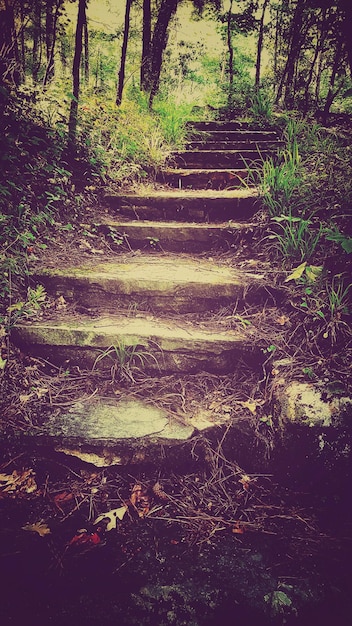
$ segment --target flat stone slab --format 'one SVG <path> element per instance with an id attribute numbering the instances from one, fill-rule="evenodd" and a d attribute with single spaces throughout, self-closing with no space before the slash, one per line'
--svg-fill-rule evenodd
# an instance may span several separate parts
<path id="1" fill-rule="evenodd" d="M 34 445 L 73 456 L 99 467 L 143 463 L 162 463 L 167 456 L 168 460 L 182 462 L 182 458 L 189 460 L 191 456 L 191 449 L 183 444 L 192 445 L 192 437 L 203 432 L 208 434 L 217 428 L 228 424 L 231 417 L 229 413 L 215 413 L 211 411 L 197 410 L 195 416 L 177 416 L 144 400 L 126 396 L 121 399 L 94 397 L 71 403 L 70 409 L 50 415 L 40 430 L 25 433 L 22 439 L 32 439 Z"/>
<path id="2" fill-rule="evenodd" d="M 231 169 L 213 169 L 187 168 L 189 169 L 180 168 L 176 169 L 172 168 L 162 170 L 158 176 L 158 180 L 178 188 L 179 189 L 213 189 L 217 190 L 229 188 L 240 187 L 244 181 L 248 179 L 248 170 L 243 168 Z"/>
<path id="3" fill-rule="evenodd" d="M 245 167 L 253 162 L 261 161 L 273 153 L 265 149 L 261 150 L 251 149 L 231 150 L 227 150 L 188 150 L 176 152 L 170 157 L 170 161 L 176 165 L 184 168 L 188 167 L 197 168 L 217 168 L 222 167 L 226 168 Z"/>
<path id="4" fill-rule="evenodd" d="M 119 249 L 124 242 L 127 249 L 159 250 L 177 252 L 198 252 L 221 248 L 224 249 L 235 248 L 240 239 L 248 239 L 255 228 L 254 224 L 242 222 L 206 223 L 186 223 L 174 221 L 165 222 L 146 220 L 117 221 L 112 219 L 106 218 L 99 223 L 95 223 L 95 227 L 102 231 L 110 237 L 110 246 L 117 240 Z"/>
<path id="5" fill-rule="evenodd" d="M 236 135 L 235 137 L 227 139 L 222 139 L 213 134 L 210 139 L 207 137 L 203 139 L 193 140 L 187 143 L 187 150 L 211 150 L 215 151 L 220 150 L 267 150 L 276 151 L 284 145 L 283 143 L 273 139 L 257 139 L 253 138 L 247 139 L 242 139 Z"/>
<path id="6" fill-rule="evenodd" d="M 250 286 L 248 294 L 257 300 L 266 294 L 264 275 L 245 272 L 230 267 L 218 265 L 211 260 L 167 257 L 135 256 L 124 262 L 119 260 L 60 269 L 50 268 L 36 271 L 34 279 L 44 285 L 48 292 L 63 296 L 90 310 L 98 309 L 102 312 L 116 312 L 119 306 L 126 307 L 137 304 L 139 309 L 149 308 L 155 311 L 188 312 L 210 310 L 242 298 Z"/>
<path id="7" fill-rule="evenodd" d="M 257 344 L 255 331 L 251 328 L 235 330 L 216 331 L 185 322 L 180 316 L 166 321 L 155 317 L 144 314 L 133 318 L 125 316 L 91 317 L 73 314 L 59 317 L 55 320 L 20 323 L 13 328 L 12 340 L 25 351 L 42 356 L 54 362 L 76 365 L 87 370 L 95 367 L 115 372 L 116 376 L 133 378 L 133 372 L 141 371 L 159 374 L 173 372 L 192 373 L 200 371 L 229 373 L 241 357 L 252 363 L 254 367 L 259 368 L 264 356 Z"/>
<path id="8" fill-rule="evenodd" d="M 200 190 L 187 189 L 183 190 L 169 189 L 165 191 L 148 192 L 137 194 L 130 193 L 126 194 L 119 193 L 107 194 L 105 199 L 111 207 L 123 213 L 132 214 L 138 219 L 162 219 L 182 221 L 217 221 L 229 219 L 234 220 L 251 217 L 260 205 L 258 189 L 254 188 L 219 190 L 214 189 Z"/>
<path id="9" fill-rule="evenodd" d="M 180 420 L 173 419 L 163 410 L 140 400 L 132 399 L 113 400 L 101 399 L 83 402 L 77 402 L 65 413 L 52 416 L 45 425 L 45 432 L 55 438 L 63 439 L 67 446 L 68 440 L 72 443 L 100 444 L 105 443 L 114 444 L 120 440 L 145 438 L 176 441 L 185 441 L 193 434 L 194 428 L 190 425 L 182 424 Z"/>

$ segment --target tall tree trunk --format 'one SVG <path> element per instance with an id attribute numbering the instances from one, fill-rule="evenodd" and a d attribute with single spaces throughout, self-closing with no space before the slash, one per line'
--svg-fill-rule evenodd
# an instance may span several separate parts
<path id="1" fill-rule="evenodd" d="M 32 16 L 33 32 L 32 60 L 32 75 L 34 83 L 37 83 L 39 69 L 40 69 L 42 53 L 42 43 L 41 39 L 42 35 L 41 18 L 41 0 L 36 0 L 34 3 Z"/>
<path id="2" fill-rule="evenodd" d="M 257 46 L 256 67 L 255 82 L 255 86 L 258 90 L 260 83 L 261 58 L 262 53 L 264 33 L 264 25 L 265 15 L 269 0 L 264 0 L 262 8 L 261 19 L 260 17 L 259 33 Z"/>
<path id="3" fill-rule="evenodd" d="M 125 70 L 126 59 L 129 34 L 130 22 L 130 13 L 131 7 L 133 0 L 126 0 L 125 17 L 124 26 L 124 30 L 122 48 L 121 55 L 120 68 L 118 78 L 118 83 L 116 101 L 116 105 L 120 106 L 122 99 L 123 90 L 124 86 Z"/>
<path id="4" fill-rule="evenodd" d="M 168 28 L 171 18 L 176 11 L 179 0 L 161 0 L 159 11 L 153 34 L 151 49 L 151 87 L 149 103 L 150 109 L 152 106 L 153 100 L 159 88 L 160 77 L 163 53 L 167 43 L 168 37 Z"/>
<path id="5" fill-rule="evenodd" d="M 289 41 L 287 52 L 287 60 L 279 85 L 276 98 L 276 103 L 278 103 L 281 99 L 284 88 L 285 88 L 285 103 L 288 107 L 292 105 L 293 92 L 292 94 L 295 67 L 300 50 L 301 42 L 301 33 L 303 18 L 303 14 L 306 2 L 306 0 L 297 0 L 297 4 L 293 16 L 290 30 Z"/>
<path id="6" fill-rule="evenodd" d="M 351 76 L 352 79 L 352 47 L 351 24 L 351 0 L 338 0 L 338 2 L 343 18 L 342 28 L 344 39 L 346 49 Z"/>
<path id="7" fill-rule="evenodd" d="M 73 96 L 71 101 L 68 128 L 68 143 L 70 149 L 74 150 L 76 141 L 76 134 L 78 114 L 78 108 L 80 88 L 80 68 L 82 53 L 82 45 L 83 29 L 86 18 L 86 4 L 87 0 L 79 0 L 78 13 L 75 40 L 75 48 L 72 71 L 73 85 Z"/>
<path id="8" fill-rule="evenodd" d="M 54 65 L 54 52 L 56 32 L 55 23 L 55 12 L 56 0 L 46 0 L 46 8 L 45 31 L 45 38 L 46 60 L 47 65 L 46 69 L 45 76 L 43 83 L 43 88 L 49 82 L 53 79 L 55 70 Z"/>
<path id="9" fill-rule="evenodd" d="M 323 118 L 325 122 L 329 112 L 334 99 L 341 89 L 341 86 L 334 90 L 335 82 L 337 77 L 342 55 L 343 44 L 343 40 L 341 36 L 341 40 L 337 42 L 334 58 L 330 79 L 329 84 L 329 88 L 324 107 L 323 114 Z"/>
<path id="10" fill-rule="evenodd" d="M 233 92 L 234 72 L 233 65 L 234 53 L 232 41 L 232 34 L 231 30 L 232 24 L 232 14 L 233 0 L 230 0 L 230 4 L 227 19 L 227 43 L 229 58 L 229 83 L 228 104 L 228 108 L 231 110 L 233 106 Z"/>
<path id="11" fill-rule="evenodd" d="M 12 81 L 15 86 L 19 86 L 21 82 L 21 69 L 20 56 L 18 48 L 18 43 L 15 25 L 14 7 L 6 0 L 4 3 L 5 8 L 0 11 L 0 48 L 1 52 L 0 61 L 0 82 L 5 80 Z"/>
<path id="12" fill-rule="evenodd" d="M 151 0 L 143 0 L 143 24 L 142 47 L 141 69 L 140 76 L 140 86 L 143 91 L 148 92 L 151 88 Z"/>
<path id="13" fill-rule="evenodd" d="M 52 15 L 48 19 L 48 14 L 47 12 L 46 27 L 46 43 L 47 61 L 47 65 L 43 81 L 44 90 L 48 83 L 53 79 L 55 71 L 55 66 L 54 59 L 55 49 L 57 34 L 57 27 L 60 10 L 63 0 L 56 0 L 55 9 L 53 6 L 53 11 Z M 52 4 L 53 0 L 47 0 Z M 47 46 L 50 45 L 50 48 Z"/>
<path id="14" fill-rule="evenodd" d="M 309 93 L 313 78 L 314 72 L 315 67 L 324 43 L 325 37 L 325 30 L 327 10 L 326 8 L 321 10 L 320 28 L 317 26 L 317 32 L 315 49 L 308 76 L 306 83 L 304 97 L 304 113 L 306 114 L 308 110 L 309 106 Z"/>
<path id="15" fill-rule="evenodd" d="M 85 13 L 85 20 L 83 26 L 83 30 L 84 52 L 84 74 L 85 82 L 88 83 L 89 81 L 89 36 L 87 19 L 86 12 Z"/>

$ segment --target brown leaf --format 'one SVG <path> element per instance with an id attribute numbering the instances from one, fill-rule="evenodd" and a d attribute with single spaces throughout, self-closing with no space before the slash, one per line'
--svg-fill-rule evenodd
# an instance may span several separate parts
<path id="1" fill-rule="evenodd" d="M 57 507 L 62 511 L 61 507 L 70 502 L 71 502 L 74 496 L 71 492 L 63 491 L 65 492 L 58 493 L 53 499 L 54 502 Z"/>
<path id="2" fill-rule="evenodd" d="M 145 489 L 144 490 L 140 484 L 135 484 L 131 492 L 130 501 L 133 507 L 137 510 L 139 517 L 143 517 L 147 515 L 150 509 L 150 500 L 148 495 Z"/>
<path id="3" fill-rule="evenodd" d="M 290 321 L 289 317 L 285 316 L 286 315 L 281 315 L 276 319 L 276 323 L 277 323 L 282 326 L 283 326 L 289 322 Z"/>
<path id="4" fill-rule="evenodd" d="M 0 493 L 5 494 L 24 493 L 28 494 L 32 493 L 37 490 L 37 485 L 35 481 L 35 473 L 31 468 L 20 473 L 15 470 L 10 474 L 0 474 Z"/>
<path id="5" fill-rule="evenodd" d="M 239 521 L 236 521 L 234 527 L 232 528 L 232 532 L 235 534 L 243 534 L 244 532 L 244 528 Z"/>
<path id="6" fill-rule="evenodd" d="M 81 531 L 78 531 L 76 535 L 67 543 L 68 547 L 73 547 L 81 549 L 83 548 L 85 549 L 94 547 L 101 542 L 101 538 L 97 532 L 92 533 L 88 533 L 85 529 Z"/>
<path id="7" fill-rule="evenodd" d="M 41 520 L 32 524 L 28 524 L 22 527 L 23 530 L 34 532 L 38 533 L 41 537 L 43 537 L 51 533 L 50 529 L 47 525 L 46 523 Z"/>

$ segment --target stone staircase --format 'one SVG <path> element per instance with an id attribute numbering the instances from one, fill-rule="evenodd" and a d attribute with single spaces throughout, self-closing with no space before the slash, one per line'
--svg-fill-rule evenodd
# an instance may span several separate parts
<path id="1" fill-rule="evenodd" d="M 33 322 L 19 323 L 13 331 L 13 339 L 23 349 L 66 367 L 106 369 L 116 373 L 123 367 L 138 387 L 138 370 L 158 380 L 164 376 L 199 376 L 203 371 L 213 375 L 231 375 L 236 365 L 242 361 L 262 374 L 263 353 L 254 330 L 240 323 L 228 328 L 216 322 L 221 306 L 239 310 L 249 304 L 265 302 L 274 297 L 265 281 L 264 274 L 235 267 L 229 261 L 214 260 L 214 251 L 234 249 L 254 228 L 251 219 L 261 204 L 256 188 L 240 186 L 247 176 L 247 164 L 259 164 L 263 157 L 277 152 L 280 142 L 275 133 L 232 122 L 197 122 L 189 125 L 190 140 L 186 150 L 173 154 L 168 167 L 160 174 L 161 188 L 133 193 L 106 194 L 111 214 L 94 225 L 124 247 L 124 252 L 92 263 L 70 264 L 64 269 L 42 267 L 33 274 L 33 280 L 44 285 L 49 294 L 62 297 L 72 305 L 66 312 Z M 195 408 L 191 415 L 184 411 L 181 417 L 158 406 L 157 398 L 131 399 L 130 394 L 122 389 L 117 396 L 102 399 L 97 391 L 93 398 L 73 404 L 70 410 L 50 419 L 43 432 L 59 448 L 87 459 L 92 452 L 104 463 L 127 463 L 158 458 L 164 449 L 189 440 L 193 434 L 228 420 L 232 415 L 217 415 Z"/>

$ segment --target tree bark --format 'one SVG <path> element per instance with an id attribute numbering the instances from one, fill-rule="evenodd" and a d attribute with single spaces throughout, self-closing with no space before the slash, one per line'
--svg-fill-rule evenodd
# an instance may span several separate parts
<path id="1" fill-rule="evenodd" d="M 82 47 L 83 29 L 86 18 L 86 4 L 87 0 L 79 0 L 78 13 L 75 40 L 75 48 L 72 71 L 73 87 L 73 96 L 71 100 L 68 129 L 68 143 L 70 149 L 74 150 L 76 139 L 76 134 L 78 114 L 78 108 L 80 88 L 80 69 L 82 53 Z"/>
<path id="2" fill-rule="evenodd" d="M 124 86 L 125 70 L 126 59 L 128 40 L 129 36 L 130 20 L 130 13 L 131 7 L 133 0 L 126 0 L 125 16 L 124 27 L 123 42 L 122 46 L 120 68 L 118 78 L 118 84 L 116 100 L 116 105 L 120 106 L 122 99 L 123 90 Z"/>
<path id="3" fill-rule="evenodd" d="M 88 83 L 89 81 L 89 38 L 88 25 L 87 21 L 86 12 L 84 14 L 83 34 L 84 48 L 84 74 L 85 82 Z"/>
<path id="4" fill-rule="evenodd" d="M 287 50 L 287 60 L 279 85 L 276 98 L 276 105 L 281 100 L 282 94 L 285 86 L 285 102 L 286 106 L 291 106 L 293 94 L 292 93 L 295 68 L 301 45 L 301 34 L 303 19 L 303 14 L 306 3 L 306 0 L 297 0 L 297 3 L 292 20 L 289 38 L 289 44 Z"/>
<path id="5" fill-rule="evenodd" d="M 343 18 L 342 28 L 347 55 L 351 76 L 352 79 L 352 47 L 351 24 L 351 0 L 339 0 L 339 5 Z"/>
<path id="6" fill-rule="evenodd" d="M 231 111 L 233 104 L 233 88 L 234 76 L 233 63 L 234 53 L 232 41 L 232 35 L 231 31 L 232 21 L 232 14 L 233 0 L 230 0 L 230 5 L 228 14 L 227 19 L 227 42 L 229 57 L 229 85 L 228 102 L 228 106 Z"/>
<path id="7" fill-rule="evenodd" d="M 42 43 L 41 39 L 42 35 L 41 16 L 41 0 L 36 0 L 33 7 L 32 19 L 33 27 L 33 34 L 32 57 L 32 75 L 34 83 L 37 83 L 39 69 L 40 69 L 42 53 Z"/>
<path id="8" fill-rule="evenodd" d="M 157 21 L 154 29 L 151 47 L 151 87 L 149 103 L 150 109 L 152 106 L 153 100 L 159 88 L 160 77 L 163 53 L 167 43 L 168 37 L 168 28 L 171 18 L 176 11 L 179 0 L 161 0 Z"/>
<path id="9" fill-rule="evenodd" d="M 150 91 L 151 87 L 151 0 L 143 0 L 143 24 L 142 47 L 141 69 L 140 76 L 140 85 L 142 90 L 146 92 Z"/>
<path id="10" fill-rule="evenodd" d="M 264 0 L 262 10 L 260 21 L 258 41 L 257 46 L 256 66 L 255 83 L 255 87 L 259 89 L 260 81 L 261 59 L 263 45 L 264 31 L 264 25 L 265 15 L 269 0 Z"/>
<path id="11" fill-rule="evenodd" d="M 325 122 L 329 112 L 334 99 L 341 89 L 341 86 L 334 90 L 335 83 L 338 73 L 342 55 L 343 43 L 342 37 L 337 43 L 334 58 L 332 70 L 329 83 L 329 88 L 324 107 L 323 114 L 323 118 Z"/>

